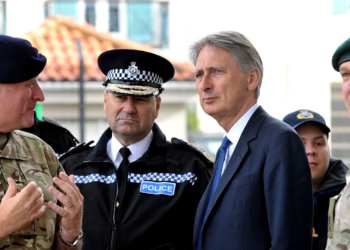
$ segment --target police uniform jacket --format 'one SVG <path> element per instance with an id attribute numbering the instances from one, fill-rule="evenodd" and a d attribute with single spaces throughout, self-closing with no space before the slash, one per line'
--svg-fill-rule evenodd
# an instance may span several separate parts
<path id="1" fill-rule="evenodd" d="M 62 156 L 60 161 L 68 174 L 74 174 L 77 185 L 84 197 L 84 211 L 83 222 L 84 240 L 83 249 L 192 249 L 193 228 L 196 209 L 202 195 L 205 190 L 211 176 L 213 164 L 198 150 L 179 140 L 173 138 L 172 142 L 167 141 L 164 135 L 155 123 L 152 129 L 154 136 L 149 148 L 141 158 L 129 164 L 127 181 L 123 201 L 118 201 L 118 184 L 116 168 L 107 154 L 106 146 L 113 133 L 108 128 L 101 137 L 95 147 L 90 147 L 89 145 L 79 146 Z M 175 186 L 168 193 L 152 194 L 160 182 Z"/>
<path id="2" fill-rule="evenodd" d="M 330 157 L 329 164 L 327 171 L 319 188 L 315 191 L 313 196 L 314 202 L 314 220 L 313 225 L 315 232 L 313 239 L 313 250 L 325 250 L 327 242 L 328 217 L 329 199 L 334 196 L 339 194 L 346 184 L 346 176 L 348 168 L 342 160 Z"/>

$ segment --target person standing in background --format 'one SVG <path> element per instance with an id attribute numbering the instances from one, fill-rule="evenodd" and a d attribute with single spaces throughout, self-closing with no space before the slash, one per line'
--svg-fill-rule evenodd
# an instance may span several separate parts
<path id="1" fill-rule="evenodd" d="M 328 217 L 329 199 L 334 196 L 339 194 L 346 184 L 346 175 L 349 169 L 342 160 L 334 158 L 330 156 L 329 142 L 328 141 L 330 130 L 322 116 L 314 111 L 304 109 L 302 110 L 298 110 L 287 115 L 283 119 L 283 121 L 295 129 L 303 141 L 305 146 L 306 152 L 308 158 L 312 176 L 314 205 L 313 232 L 313 250 L 324 250 L 327 243 L 328 221 Z"/>

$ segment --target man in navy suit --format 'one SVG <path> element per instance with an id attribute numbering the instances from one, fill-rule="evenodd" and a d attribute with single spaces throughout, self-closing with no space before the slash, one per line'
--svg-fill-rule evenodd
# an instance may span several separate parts
<path id="1" fill-rule="evenodd" d="M 261 59 L 257 51 L 248 39 L 240 33 L 228 31 L 210 35 L 197 42 L 191 47 L 190 56 L 195 66 L 196 83 L 201 105 L 204 111 L 215 119 L 227 133 L 219 150 L 216 158 L 214 174 L 198 206 L 195 223 L 194 234 L 194 249 L 206 249 L 263 250 L 267 249 L 280 250 L 311 250 L 312 239 L 313 199 L 311 174 L 303 143 L 296 132 L 288 125 L 268 115 L 256 102 L 259 96 L 263 73 L 263 67 Z"/>

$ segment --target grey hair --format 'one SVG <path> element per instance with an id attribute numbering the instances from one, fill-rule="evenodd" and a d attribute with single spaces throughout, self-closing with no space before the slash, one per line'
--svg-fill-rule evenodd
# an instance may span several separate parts
<path id="1" fill-rule="evenodd" d="M 194 43 L 190 48 L 189 55 L 190 60 L 196 67 L 196 62 L 199 54 L 202 49 L 207 45 L 214 47 L 218 47 L 226 50 L 231 53 L 241 72 L 246 73 L 252 70 L 258 69 L 260 72 L 260 78 L 259 83 L 255 91 L 256 98 L 258 99 L 262 82 L 263 74 L 263 64 L 259 54 L 255 48 L 249 40 L 243 35 L 237 32 L 233 31 L 224 31 L 213 34 L 211 34 Z"/>

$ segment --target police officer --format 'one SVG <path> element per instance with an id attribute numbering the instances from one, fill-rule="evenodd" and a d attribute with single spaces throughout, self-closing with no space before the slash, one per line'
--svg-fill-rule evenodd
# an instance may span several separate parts
<path id="1" fill-rule="evenodd" d="M 39 120 L 35 111 L 34 116 L 34 125 L 29 128 L 22 128 L 21 130 L 26 132 L 31 133 L 37 136 L 50 145 L 53 149 L 58 157 L 59 157 L 64 153 L 70 150 L 71 148 L 76 146 L 79 142 L 71 133 L 69 130 L 58 123 L 47 118 L 43 116 L 43 120 Z"/>
<path id="2" fill-rule="evenodd" d="M 142 51 L 118 49 L 104 52 L 98 57 L 98 64 L 101 70 L 107 77 L 103 84 L 106 89 L 104 93 L 104 109 L 110 127 L 103 133 L 95 147 L 90 147 L 89 144 L 79 146 L 62 156 L 60 160 L 67 173 L 75 175 L 75 180 L 81 192 L 85 195 L 83 224 L 84 236 L 84 249 L 192 249 L 193 226 L 197 205 L 209 181 L 212 171 L 213 163 L 200 150 L 181 140 L 173 138 L 171 142 L 167 141 L 165 136 L 155 122 L 161 105 L 162 84 L 172 79 L 174 72 L 172 64 L 167 60 L 157 55 Z"/>
<path id="3" fill-rule="evenodd" d="M 329 229 L 328 233 L 327 250 L 335 250 L 350 249 L 350 183 L 348 183 L 338 196 L 331 199 L 329 211 L 329 223 L 328 227 Z M 332 65 L 334 69 L 339 72 L 342 78 L 343 83 L 342 88 L 345 105 L 350 117 L 350 38 L 349 38 L 338 47 L 333 55 L 332 60 Z"/>
<path id="4" fill-rule="evenodd" d="M 81 231 L 83 198 L 74 182 L 74 177 L 66 175 L 51 147 L 34 135 L 16 129 L 28 127 L 33 125 L 34 109 L 38 101 L 44 101 L 45 97 L 38 83 L 38 76 L 46 64 L 46 58 L 37 51 L 27 40 L 0 35 L 0 139 L 0 249 L 68 249 L 81 247 L 82 232 Z"/>
<path id="5" fill-rule="evenodd" d="M 328 216 L 329 199 L 334 196 L 339 194 L 346 184 L 346 173 L 348 172 L 348 168 L 342 160 L 330 157 L 330 151 L 328 141 L 330 130 L 322 116 L 316 112 L 304 109 L 302 110 L 298 110 L 287 115 L 282 120 L 295 129 L 303 141 L 304 143 L 311 171 L 313 187 L 314 211 L 313 226 L 314 230 L 312 250 L 324 250 L 326 246 L 327 242 Z"/>

